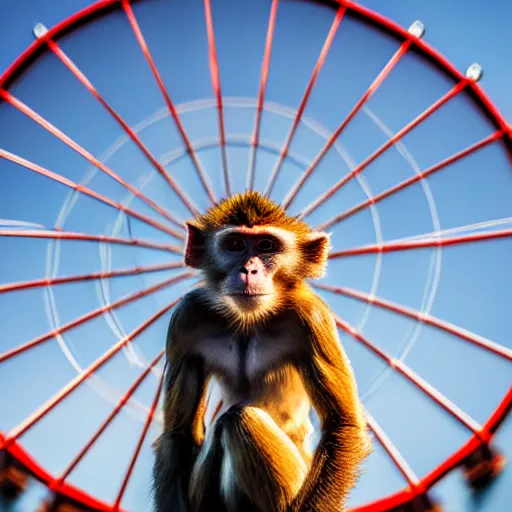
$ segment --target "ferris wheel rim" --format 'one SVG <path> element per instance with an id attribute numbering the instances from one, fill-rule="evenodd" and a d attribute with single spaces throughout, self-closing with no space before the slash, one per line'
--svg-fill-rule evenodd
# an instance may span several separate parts
<path id="1" fill-rule="evenodd" d="M 342 7 L 365 22 L 374 25 L 390 34 L 398 40 L 407 41 L 424 57 L 453 79 L 464 84 L 482 113 L 491 121 L 502 135 L 502 140 L 512 155 L 512 125 L 508 124 L 498 108 L 475 80 L 471 80 L 458 70 L 445 56 L 422 39 L 415 36 L 397 23 L 382 15 L 353 1 L 345 0 L 321 0 L 322 3 Z M 416 488 L 405 488 L 365 504 L 352 508 L 350 512 L 370 512 L 383 511 L 402 505 L 423 494 L 457 466 L 480 446 L 490 441 L 512 408 L 512 385 L 484 424 L 481 432 L 472 434 L 467 441 L 440 464 L 427 474 L 420 478 Z M 40 54 L 47 49 L 47 41 L 53 38 L 59 38 L 83 24 L 107 14 L 123 4 L 125 0 L 99 0 L 70 15 L 49 29 L 26 48 L 4 72 L 0 77 L 0 92 L 7 89 Z M 99 510 L 113 510 L 114 505 L 103 502 L 78 487 L 66 482 L 60 482 L 48 472 L 15 440 L 7 446 L 6 450 L 51 490 L 70 499 Z M 0 448 L 8 438 L 0 431 Z M 128 4 L 141 2 L 144 0 L 126 0 Z"/>

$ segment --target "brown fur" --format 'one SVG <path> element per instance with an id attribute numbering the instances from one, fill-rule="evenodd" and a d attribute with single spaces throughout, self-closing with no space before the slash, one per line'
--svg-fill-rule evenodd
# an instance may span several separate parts
<path id="1" fill-rule="evenodd" d="M 173 314 L 169 328 L 167 347 L 168 372 L 167 377 L 164 431 L 158 443 L 155 467 L 155 512 L 219 510 L 230 512 L 327 512 L 344 510 L 346 499 L 356 480 L 360 464 L 370 451 L 370 444 L 352 370 L 339 341 L 336 327 L 328 308 L 303 280 L 308 277 L 316 277 L 325 270 L 329 238 L 325 234 L 313 232 L 303 221 L 287 217 L 283 209 L 253 191 L 221 203 L 190 225 L 186 257 L 205 273 L 207 287 L 188 293 Z M 242 229 L 244 234 L 261 233 L 277 228 L 292 234 L 286 241 L 287 249 L 280 254 L 254 256 L 264 260 L 269 270 L 263 277 L 274 291 L 268 302 L 242 302 L 245 307 L 224 297 L 230 271 L 235 277 L 241 263 L 229 263 L 235 268 L 227 268 L 220 256 L 212 254 L 212 236 L 229 226 Z M 203 422 L 206 388 L 211 375 L 221 384 L 225 408 L 205 435 Z M 312 405 L 321 419 L 322 437 L 314 455 L 304 443 L 309 423 L 308 411 Z"/>
<path id="2" fill-rule="evenodd" d="M 292 231 L 296 234 L 306 236 L 311 232 L 310 227 L 303 221 L 295 217 L 289 217 L 281 206 L 255 191 L 249 191 L 242 194 L 237 194 L 213 207 L 202 216 L 195 220 L 193 224 L 203 231 L 212 232 L 227 226 L 245 226 L 250 228 L 260 226 L 271 226 Z"/>
<path id="3" fill-rule="evenodd" d="M 188 234 L 187 248 L 185 255 L 185 262 L 192 267 L 204 269 L 209 266 L 208 254 L 208 243 L 211 235 L 219 230 L 228 226 L 251 228 L 261 228 L 266 226 L 282 229 L 293 234 L 296 240 L 296 249 L 301 256 L 300 264 L 289 270 L 288 275 L 295 275 L 293 281 L 300 284 L 304 279 L 310 278 L 315 279 L 323 276 L 327 263 L 328 251 L 330 247 L 329 236 L 322 232 L 315 232 L 303 221 L 297 217 L 289 217 L 281 206 L 269 199 L 254 191 L 249 191 L 243 194 L 237 194 L 213 207 L 204 214 L 193 221 L 187 222 Z"/>

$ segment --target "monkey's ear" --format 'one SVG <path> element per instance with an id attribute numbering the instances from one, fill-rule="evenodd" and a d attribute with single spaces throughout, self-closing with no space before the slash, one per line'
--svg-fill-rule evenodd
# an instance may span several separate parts
<path id="1" fill-rule="evenodd" d="M 197 226 L 191 222 L 186 222 L 187 232 L 187 240 L 184 258 L 185 264 L 193 268 L 200 269 L 202 266 L 206 250 L 206 238 L 204 232 Z"/>
<path id="2" fill-rule="evenodd" d="M 321 232 L 311 232 L 306 240 L 302 245 L 302 254 L 304 258 L 304 272 L 306 278 L 317 279 L 324 276 L 327 264 L 327 260 L 330 247 L 330 237 L 327 233 Z"/>

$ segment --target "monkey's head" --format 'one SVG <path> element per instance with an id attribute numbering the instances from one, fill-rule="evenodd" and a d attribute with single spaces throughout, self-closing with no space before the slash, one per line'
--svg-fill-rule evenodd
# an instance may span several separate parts
<path id="1" fill-rule="evenodd" d="M 208 288 L 219 306 L 227 307 L 234 313 L 246 314 L 268 312 L 275 308 L 296 290 L 307 279 L 321 278 L 325 271 L 330 242 L 327 233 L 313 231 L 306 223 L 296 217 L 290 217 L 282 207 L 258 193 L 250 191 L 235 195 L 213 207 L 203 215 L 187 223 L 188 235 L 185 256 L 185 264 L 202 271 Z"/>

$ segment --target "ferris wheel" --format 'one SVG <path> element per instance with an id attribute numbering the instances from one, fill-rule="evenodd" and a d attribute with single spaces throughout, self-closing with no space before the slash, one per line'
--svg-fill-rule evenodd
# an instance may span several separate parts
<path id="1" fill-rule="evenodd" d="M 247 189 L 258 189 L 316 227 L 333 233 L 327 277 L 311 283 L 332 309 L 344 346 L 353 365 L 375 446 L 350 501 L 352 512 L 441 510 L 435 489 L 457 473 L 474 489 L 489 485 L 505 466 L 505 458 L 494 438 L 512 405 L 512 354 L 510 314 L 512 227 L 512 129 L 479 85 L 483 68 L 475 62 L 462 73 L 423 40 L 425 26 L 416 20 L 406 29 L 353 1 L 263 0 L 233 1 L 99 0 L 54 26 L 34 25 L 35 40 L 0 77 L 0 317 L 2 321 L 0 348 L 0 505 L 21 511 L 148 511 L 153 442 L 160 433 L 165 334 L 172 309 L 201 276 L 183 264 L 184 223 L 222 198 Z"/>

